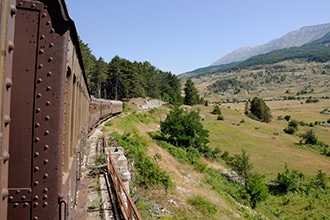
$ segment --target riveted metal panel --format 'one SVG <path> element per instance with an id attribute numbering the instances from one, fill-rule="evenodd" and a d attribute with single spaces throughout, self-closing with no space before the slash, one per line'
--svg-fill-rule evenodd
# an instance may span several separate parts
<path id="1" fill-rule="evenodd" d="M 15 42 L 17 51 L 14 58 L 14 67 L 13 76 L 17 82 L 13 88 L 12 115 L 14 119 L 11 130 L 10 148 L 15 155 L 10 162 L 10 195 L 16 195 L 10 203 L 9 209 L 10 219 L 59 219 L 61 215 L 61 201 L 62 193 L 61 189 L 62 179 L 62 163 L 64 98 L 65 70 L 65 61 L 67 34 L 67 25 L 61 23 L 61 19 L 56 18 L 56 13 L 48 10 L 57 10 L 42 3 L 26 1 L 21 1 L 17 3 L 18 13 L 15 30 L 16 34 Z M 20 209 L 29 209 L 29 214 L 24 213 L 20 216 L 13 210 L 18 202 Z M 22 198 L 24 193 L 24 202 L 16 200 Z M 25 202 L 29 205 L 24 206 Z M 19 191 L 18 195 L 14 194 Z"/>
<path id="2" fill-rule="evenodd" d="M 12 84 L 13 84 L 11 76 L 12 74 L 12 64 L 14 49 L 14 26 L 16 10 L 15 3 L 17 2 L 14 0 L 2 0 L 0 3 L 0 114 L 0 182 L 0 219 L 7 219 L 7 204 L 9 196 L 8 183 L 8 179 L 9 161 L 10 157 L 9 152 L 9 135 L 11 119 L 10 116 L 10 101 Z"/>
<path id="3" fill-rule="evenodd" d="M 8 206 L 8 219 L 17 219 L 15 220 L 31 219 L 30 214 L 31 216 L 31 205 L 29 202 L 25 202 L 21 203 L 17 202 L 15 203 L 9 203 Z"/>
<path id="4" fill-rule="evenodd" d="M 36 77 L 35 108 L 41 110 L 34 118 L 36 127 L 34 133 L 34 138 L 38 142 L 34 144 L 33 173 L 33 202 L 32 217 L 36 216 L 40 219 L 58 219 L 61 211 L 58 202 L 58 197 L 64 197 L 61 189 L 62 185 L 62 158 L 64 139 L 63 141 L 64 111 L 64 97 L 66 70 L 66 59 L 65 55 L 67 50 L 68 25 L 56 17 L 60 12 L 55 13 L 48 10 L 55 10 L 55 8 L 46 7 L 41 11 L 39 35 L 38 57 Z"/>
<path id="5" fill-rule="evenodd" d="M 63 0 L 53 1 L 42 0 L 38 1 L 27 1 L 18 1 L 17 8 L 15 50 L 13 77 L 13 92 L 12 108 L 10 114 L 13 119 L 10 128 L 11 133 L 9 147 L 13 156 L 10 161 L 9 192 L 5 193 L 8 198 L 8 219 L 59 219 L 71 216 L 70 210 L 75 208 L 76 182 L 79 177 L 79 168 L 81 160 L 81 152 L 84 146 L 87 134 L 89 97 L 82 65 L 81 55 L 75 28 L 73 23 L 69 18 Z M 65 86 L 65 79 L 67 75 L 68 64 L 72 70 L 70 81 Z M 64 131 L 64 125 L 70 127 Z M 63 119 L 71 121 L 67 124 Z M 70 93 L 64 94 L 69 89 Z M 62 176 L 65 170 L 66 176 Z"/>
<path id="6" fill-rule="evenodd" d="M 36 55 L 38 40 L 40 10 L 31 5 L 28 10 L 22 9 L 23 4 L 19 1 L 16 18 L 15 27 L 15 50 L 17 51 L 14 56 L 12 78 L 14 83 L 12 88 L 11 109 L 10 116 L 11 114 L 10 140 L 9 144 L 11 157 L 9 164 L 9 186 L 8 213 L 8 219 L 31 219 L 32 187 L 32 163 L 34 139 L 33 134 L 34 126 L 33 117 L 36 110 L 34 105 L 35 87 L 35 80 L 37 56 Z"/>
<path id="7" fill-rule="evenodd" d="M 37 46 L 38 24 L 39 16 L 39 11 L 28 10 L 18 10 L 15 29 L 16 33 L 15 39 L 16 51 L 14 57 L 13 76 L 12 76 L 14 84 L 12 91 L 11 107 L 11 116 L 10 149 L 11 159 L 9 167 L 9 184 L 10 188 L 22 188 L 31 187 L 31 176 L 33 136 L 34 95 L 35 73 L 36 54 Z M 17 175 L 18 171 L 25 174 L 23 175 Z M 25 23 L 21 22 L 25 19 Z"/>

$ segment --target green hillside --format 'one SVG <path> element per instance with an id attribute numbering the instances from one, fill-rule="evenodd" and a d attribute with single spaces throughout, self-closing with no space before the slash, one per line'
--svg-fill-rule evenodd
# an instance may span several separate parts
<path id="1" fill-rule="evenodd" d="M 164 106 L 160 108 L 147 111 L 138 111 L 128 103 L 129 111 L 110 121 L 105 129 L 111 135 L 115 132 L 122 136 L 119 143 L 126 149 L 126 153 L 130 159 L 133 175 L 132 192 L 144 219 L 222 219 L 225 215 L 227 219 L 320 219 L 330 215 L 329 208 L 330 197 L 329 193 L 330 173 L 329 166 L 330 158 L 322 153 L 320 149 L 299 144 L 302 138 L 298 135 L 303 133 L 312 128 L 319 140 L 328 145 L 330 144 L 329 134 L 330 128 L 320 125 L 330 119 L 330 115 L 325 113 L 324 109 L 330 109 L 330 99 L 323 99 L 318 102 L 308 104 L 295 100 L 270 101 L 266 103 L 271 110 L 274 119 L 269 123 L 262 123 L 251 119 L 244 115 L 244 103 L 227 103 L 220 106 L 224 120 L 217 120 L 217 116 L 212 114 L 213 106 L 195 106 L 206 118 L 202 122 L 204 128 L 209 131 L 210 149 L 220 149 L 220 153 L 216 160 L 211 160 L 201 157 L 198 162 L 190 163 L 183 150 L 151 138 L 148 133 L 159 131 L 159 121 L 163 121 L 168 113 L 169 106 Z M 227 164 L 228 158 L 240 154 L 243 148 L 248 155 L 253 166 L 252 172 L 262 174 L 266 183 L 273 183 L 279 174 L 283 174 L 287 163 L 290 172 L 301 173 L 304 177 L 293 191 L 278 194 L 270 191 L 266 200 L 260 203 L 252 210 L 244 185 L 229 181 L 224 173 L 232 168 Z M 291 135 L 285 133 L 283 129 L 288 126 L 288 122 L 283 118 L 287 115 L 300 122 L 297 134 Z M 325 174 L 326 190 L 319 188 L 313 188 L 317 174 L 322 170 L 321 175 Z M 133 166 L 142 162 L 150 161 L 166 173 L 160 172 L 150 164 L 143 171 Z M 147 187 L 141 183 L 139 170 L 145 175 L 142 182 L 148 182 L 148 178 L 160 180 L 160 185 L 155 182 Z M 139 163 L 130 157 L 130 152 L 145 152 L 138 156 Z M 173 184 L 169 185 L 169 179 L 163 185 L 161 181 L 168 177 Z M 316 121 L 321 123 L 314 126 Z M 160 174 L 164 178 L 158 178 Z M 312 123 L 313 127 L 308 126 Z"/>

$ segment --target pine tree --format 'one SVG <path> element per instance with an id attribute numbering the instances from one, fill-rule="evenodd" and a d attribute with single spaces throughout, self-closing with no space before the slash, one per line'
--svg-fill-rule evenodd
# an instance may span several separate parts
<path id="1" fill-rule="evenodd" d="M 92 80 L 95 84 L 97 88 L 97 95 L 99 98 L 104 97 L 102 98 L 107 98 L 105 92 L 102 96 L 102 88 L 104 84 L 108 77 L 108 66 L 107 64 L 102 57 L 99 57 L 95 64 L 94 70 L 91 74 Z"/>
<path id="2" fill-rule="evenodd" d="M 251 102 L 250 111 L 253 115 L 259 119 L 260 121 L 265 122 L 267 123 L 271 121 L 271 113 L 270 109 L 265 103 L 263 99 L 255 97 Z"/>
<path id="3" fill-rule="evenodd" d="M 184 91 L 185 93 L 184 104 L 192 106 L 198 104 L 199 102 L 199 98 L 198 91 L 191 79 L 188 79 L 185 84 L 185 88 Z"/>

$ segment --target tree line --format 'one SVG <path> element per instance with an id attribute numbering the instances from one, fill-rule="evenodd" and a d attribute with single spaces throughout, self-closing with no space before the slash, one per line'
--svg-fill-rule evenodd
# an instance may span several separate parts
<path id="1" fill-rule="evenodd" d="M 146 61 L 142 62 L 132 61 L 116 56 L 108 63 L 101 57 L 97 59 L 92 53 L 91 49 L 89 48 L 87 44 L 80 40 L 80 46 L 81 50 L 90 93 L 95 97 L 102 98 L 120 100 L 124 100 L 137 97 L 145 97 L 156 98 L 171 103 L 182 103 L 181 90 L 181 84 L 179 79 L 174 74 L 160 70 Z"/>

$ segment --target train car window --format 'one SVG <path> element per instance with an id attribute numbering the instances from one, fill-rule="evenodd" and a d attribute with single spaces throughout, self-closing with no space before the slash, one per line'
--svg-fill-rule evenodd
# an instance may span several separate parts
<path id="1" fill-rule="evenodd" d="M 72 72 L 71 68 L 69 67 L 71 66 L 68 66 L 67 71 L 67 78 L 69 78 L 71 76 Z"/>

